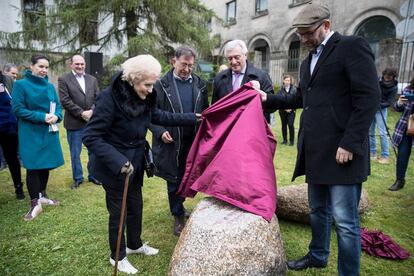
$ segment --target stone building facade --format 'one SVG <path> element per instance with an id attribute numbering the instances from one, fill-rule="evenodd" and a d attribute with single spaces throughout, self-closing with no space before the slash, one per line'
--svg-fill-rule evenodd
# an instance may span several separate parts
<path id="1" fill-rule="evenodd" d="M 256 66 L 267 71 L 275 84 L 280 84 L 282 75 L 288 73 L 297 77 L 300 62 L 309 54 L 300 44 L 294 28 L 291 27 L 293 19 L 305 5 L 312 1 L 305 0 L 202 0 L 206 6 L 215 11 L 218 18 L 213 18 L 210 23 L 211 35 L 217 38 L 219 42 L 212 54 L 214 62 L 218 64 L 225 62 L 223 58 L 223 48 L 228 41 L 238 38 L 246 41 L 249 51 L 249 60 L 254 62 Z M 405 18 L 413 13 L 414 7 L 413 0 L 322 0 L 313 2 L 323 2 L 331 9 L 331 15 L 332 29 L 344 35 L 359 35 L 364 37 L 368 40 L 375 55 L 378 74 L 387 66 L 400 68 L 400 78 L 409 79 L 412 74 L 412 43 L 405 22 Z M 405 62 L 400 62 L 402 54 Z M 409 24 L 408 29 L 414 26 Z"/>

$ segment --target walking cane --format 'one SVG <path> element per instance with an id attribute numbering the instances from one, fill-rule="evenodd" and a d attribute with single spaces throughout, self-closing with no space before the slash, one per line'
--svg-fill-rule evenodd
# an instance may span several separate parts
<path id="1" fill-rule="evenodd" d="M 391 134 L 390 136 L 389 128 L 386 121 L 381 109 L 378 111 L 380 111 L 381 117 L 385 126 L 387 134 L 390 140 L 391 141 L 392 141 L 392 139 Z M 395 154 L 395 155 L 397 159 L 397 152 L 393 144 L 392 143 L 392 142 L 391 143 L 391 145 Z"/>
<path id="2" fill-rule="evenodd" d="M 117 274 L 117 270 L 119 258 L 120 248 L 122 233 L 123 226 L 125 214 L 126 205 L 126 201 L 129 183 L 129 180 L 131 173 L 128 173 L 126 176 L 124 186 L 122 201 L 121 210 L 121 215 L 118 230 L 118 235 L 116 249 L 115 263 L 113 275 L 116 276 Z"/>

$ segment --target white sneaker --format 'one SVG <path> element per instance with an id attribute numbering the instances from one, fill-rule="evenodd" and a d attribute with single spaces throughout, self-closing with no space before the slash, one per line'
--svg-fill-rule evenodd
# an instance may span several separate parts
<path id="1" fill-rule="evenodd" d="M 119 261 L 118 262 L 117 270 L 121 272 L 123 272 L 129 274 L 136 274 L 138 271 L 128 260 L 126 256 L 123 260 Z M 110 264 L 113 266 L 115 266 L 115 259 L 114 261 L 111 257 L 110 260 Z"/>
<path id="2" fill-rule="evenodd" d="M 40 197 L 38 201 L 42 204 L 45 205 L 57 206 L 61 203 L 58 200 L 50 199 L 46 197 Z"/>
<path id="3" fill-rule="evenodd" d="M 148 256 L 153 255 L 154 255 L 158 254 L 159 250 L 159 249 L 154 248 L 147 245 L 149 243 L 145 242 L 140 248 L 134 250 L 127 247 L 126 250 L 126 254 L 143 254 Z"/>
<path id="4" fill-rule="evenodd" d="M 43 210 L 41 205 L 37 198 L 36 199 L 31 201 L 31 207 L 27 214 L 24 216 L 24 220 L 26 221 L 30 221 L 36 218 Z"/>

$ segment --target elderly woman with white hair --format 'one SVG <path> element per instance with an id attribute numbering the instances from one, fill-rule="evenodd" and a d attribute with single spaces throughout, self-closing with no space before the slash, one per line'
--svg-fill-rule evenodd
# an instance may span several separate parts
<path id="1" fill-rule="evenodd" d="M 102 182 L 106 193 L 106 203 L 109 214 L 109 243 L 111 251 L 110 262 L 114 267 L 115 263 L 116 245 L 120 218 L 123 188 L 126 175 L 130 174 L 130 184 L 127 195 L 126 226 L 127 239 L 126 244 L 124 235 L 125 225 L 123 225 L 122 238 L 119 257 L 118 270 L 130 274 L 137 274 L 137 269 L 127 260 L 126 255 L 135 253 L 147 255 L 154 255 L 158 253 L 158 249 L 153 248 L 142 242 L 141 238 L 143 201 L 141 188 L 143 184 L 145 139 L 148 127 L 150 123 L 169 126 L 180 125 L 195 126 L 197 119 L 194 113 L 174 114 L 161 111 L 155 107 L 156 95 L 153 90 L 153 86 L 158 79 L 161 72 L 161 65 L 152 55 L 139 55 L 125 61 L 122 65 L 122 71 L 115 75 L 109 87 L 101 93 L 96 103 L 94 113 L 84 132 L 83 142 L 92 154 L 93 162 L 93 175 Z"/>

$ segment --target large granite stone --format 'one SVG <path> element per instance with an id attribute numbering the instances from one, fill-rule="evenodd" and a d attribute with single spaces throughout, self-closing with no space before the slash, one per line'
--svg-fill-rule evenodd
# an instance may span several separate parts
<path id="1" fill-rule="evenodd" d="M 205 198 L 197 205 L 180 236 L 171 260 L 168 274 L 173 276 L 208 275 L 285 275 L 287 270 L 284 250 L 279 228 L 278 220 L 275 215 L 270 223 L 261 217 L 247 212 L 214 198 Z"/>
<path id="2" fill-rule="evenodd" d="M 279 187 L 277 193 L 277 214 L 278 218 L 281 218 L 294 221 L 309 223 L 309 211 L 307 183 L 304 183 L 299 185 L 294 185 Z M 369 207 L 368 194 L 366 190 L 362 189 L 359 211 L 360 214 L 364 213 Z"/>

